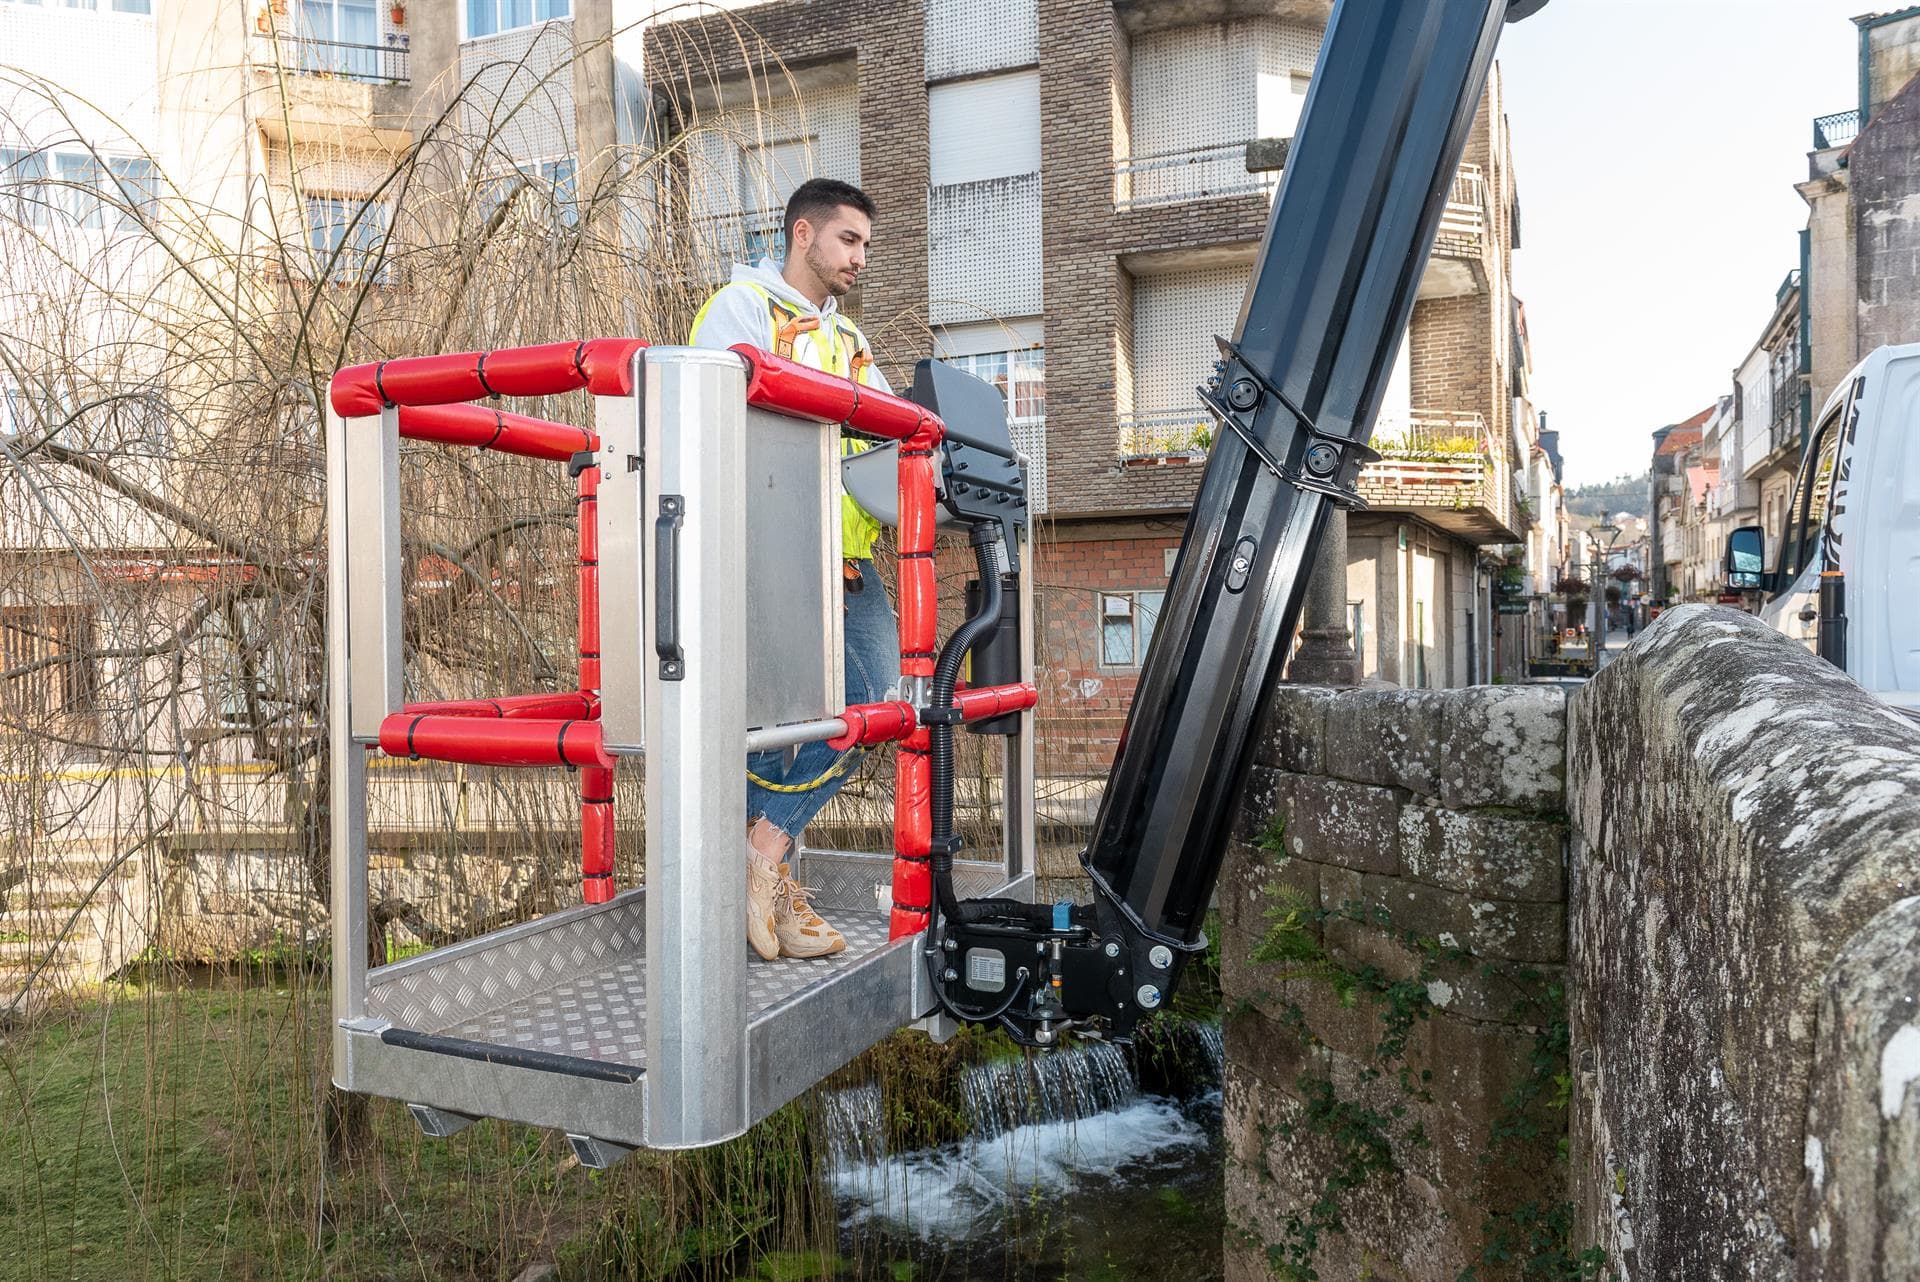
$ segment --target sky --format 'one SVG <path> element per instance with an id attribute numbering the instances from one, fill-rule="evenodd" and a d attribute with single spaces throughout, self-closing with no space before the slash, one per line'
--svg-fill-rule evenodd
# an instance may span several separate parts
<path id="1" fill-rule="evenodd" d="M 1851 16 L 1900 6 L 1871 0 L 1551 0 L 1537 15 L 1507 28 L 1499 51 L 1521 208 L 1522 248 L 1515 253 L 1515 290 L 1526 304 L 1533 361 L 1532 400 L 1559 432 L 1570 487 L 1647 469 L 1653 429 L 1691 416 L 1731 390 L 1732 375 L 1771 317 L 1777 287 L 1798 261 L 1797 236 L 1808 210 L 1792 184 L 1806 180 L 1812 118 L 1857 107 L 1857 34 Z"/>

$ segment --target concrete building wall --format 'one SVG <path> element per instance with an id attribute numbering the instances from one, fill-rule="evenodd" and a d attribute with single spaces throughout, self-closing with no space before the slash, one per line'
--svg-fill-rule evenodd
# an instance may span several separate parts
<path id="1" fill-rule="evenodd" d="M 1920 340 L 1920 78 L 1914 78 L 1877 111 L 1849 152 L 1855 272 L 1850 282 L 1855 293 L 1857 324 L 1856 359 L 1882 345 Z M 1920 34 L 1904 50 L 1920 50 Z M 1816 385 L 1815 412 L 1824 393 Z M 1920 33 L 1920 20 L 1911 29 Z"/>

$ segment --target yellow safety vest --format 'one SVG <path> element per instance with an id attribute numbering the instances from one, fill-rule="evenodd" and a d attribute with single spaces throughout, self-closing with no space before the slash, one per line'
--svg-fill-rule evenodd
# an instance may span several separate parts
<path id="1" fill-rule="evenodd" d="M 737 281 L 760 294 L 769 306 L 769 339 L 766 349 L 781 357 L 871 386 L 872 358 L 857 328 L 837 313 L 823 320 L 832 333 L 821 336 L 823 318 L 814 313 L 806 313 L 782 300 L 757 282 Z M 870 558 L 882 524 L 848 495 L 842 494 L 843 557 Z M 853 455 L 872 447 L 871 441 L 842 434 L 842 455 Z M 718 292 L 697 313 L 691 332 L 696 335 Z"/>

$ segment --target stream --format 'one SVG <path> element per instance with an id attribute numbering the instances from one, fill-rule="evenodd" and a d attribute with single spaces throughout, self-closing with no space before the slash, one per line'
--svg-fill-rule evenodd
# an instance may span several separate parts
<path id="1" fill-rule="evenodd" d="M 1202 1282 L 1222 1276 L 1221 1039 L 1216 1025 L 1194 1025 L 1195 1061 L 1184 1084 L 1155 1083 L 1172 1093 L 1142 1090 L 1129 1052 L 1106 1042 L 1086 1042 L 1044 1055 L 991 1061 L 968 1070 L 961 1092 L 975 1131 L 962 1142 L 900 1154 L 867 1152 L 866 1138 L 881 1133 L 879 1089 L 868 1085 L 837 1092 L 825 1101 L 842 1258 L 861 1262 L 848 1277 L 941 1282 L 1072 1279 L 1078 1282 Z"/>

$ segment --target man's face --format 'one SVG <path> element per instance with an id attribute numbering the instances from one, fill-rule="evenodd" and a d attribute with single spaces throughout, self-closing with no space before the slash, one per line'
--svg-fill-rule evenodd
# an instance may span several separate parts
<path id="1" fill-rule="evenodd" d="M 816 228 L 810 219 L 797 220 L 795 231 L 806 266 L 831 296 L 839 299 L 851 291 L 866 263 L 866 252 L 871 236 L 871 221 L 865 213 L 851 206 L 839 206 Z"/>

